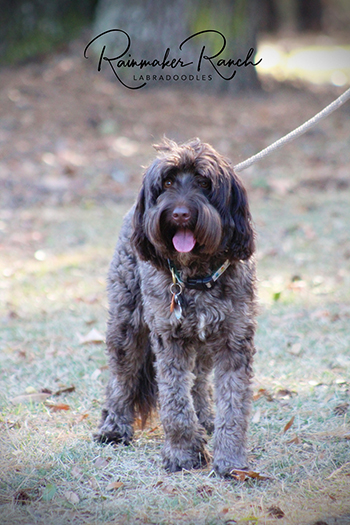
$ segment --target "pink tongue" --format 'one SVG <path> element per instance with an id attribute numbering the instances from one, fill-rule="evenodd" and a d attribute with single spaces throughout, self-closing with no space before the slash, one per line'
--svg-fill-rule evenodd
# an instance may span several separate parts
<path id="1" fill-rule="evenodd" d="M 196 241 L 194 237 L 192 232 L 186 229 L 180 229 L 175 235 L 172 240 L 173 244 L 175 248 L 178 252 L 190 252 L 194 247 L 196 243 Z"/>

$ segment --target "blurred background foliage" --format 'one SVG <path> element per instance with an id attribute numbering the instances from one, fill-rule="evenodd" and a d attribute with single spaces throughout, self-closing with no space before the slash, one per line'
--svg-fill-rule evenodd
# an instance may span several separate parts
<path id="1" fill-rule="evenodd" d="M 197 31 L 210 28 L 222 31 L 230 44 L 230 55 L 243 56 L 245 50 L 267 41 L 269 45 L 264 47 L 264 61 L 262 68 L 274 69 L 279 81 L 289 72 L 281 71 L 291 67 L 295 69 L 295 64 L 286 63 L 286 45 L 282 50 L 275 44 L 282 36 L 320 34 L 325 38 L 317 43 L 323 58 L 308 56 L 308 64 L 324 60 L 325 45 L 349 45 L 350 5 L 347 0 L 235 0 L 196 0 L 189 3 L 184 0 L 170 0 L 165 3 L 160 0 L 14 0 L 0 0 L 0 64 L 12 65 L 31 60 L 41 60 L 48 52 L 62 48 L 85 30 L 94 35 L 113 27 L 122 28 L 130 33 L 137 43 L 137 50 L 140 57 L 154 56 L 167 47 L 178 46 L 182 39 Z M 232 82 L 205 83 L 204 86 L 221 90 L 257 89 L 259 85 L 255 68 L 248 68 L 247 74 Z M 349 82 L 346 71 L 333 78 L 334 85 L 341 85 Z M 344 60 L 349 62 L 349 48 Z M 334 57 L 330 56 L 329 60 L 334 62 Z"/>

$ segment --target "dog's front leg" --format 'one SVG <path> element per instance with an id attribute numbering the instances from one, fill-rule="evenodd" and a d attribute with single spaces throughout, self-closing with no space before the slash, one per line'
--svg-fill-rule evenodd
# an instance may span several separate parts
<path id="1" fill-rule="evenodd" d="M 248 467 L 246 448 L 247 431 L 251 400 L 250 380 L 252 373 L 249 358 L 243 358 L 242 354 L 230 354 L 228 350 L 217 356 L 215 366 L 215 391 L 216 411 L 214 441 L 214 468 L 218 474 L 225 476 L 231 472 L 234 468 L 243 469 Z"/>
<path id="2" fill-rule="evenodd" d="M 212 434 L 214 430 L 214 414 L 212 408 L 212 385 L 209 376 L 213 366 L 211 357 L 208 354 L 203 360 L 204 351 L 203 346 L 197 353 L 197 359 L 194 371 L 195 373 L 195 380 L 192 389 L 192 395 L 195 409 L 199 423 L 210 434 Z"/>
<path id="3" fill-rule="evenodd" d="M 193 371 L 195 358 L 194 353 L 182 347 L 178 339 L 155 336 L 153 346 L 156 356 L 156 362 L 160 409 L 160 414 L 165 434 L 165 441 L 162 453 L 164 466 L 168 471 L 174 472 L 183 469 L 199 468 L 206 465 L 209 459 L 205 446 L 206 441 L 203 428 L 199 425 L 192 398 L 191 391 L 194 381 Z"/>
<path id="4" fill-rule="evenodd" d="M 102 411 L 102 418 L 98 432 L 94 436 L 95 440 L 104 443 L 120 443 L 129 444 L 133 435 L 133 424 L 135 416 L 135 405 L 140 407 L 142 416 L 142 408 L 147 402 L 142 397 L 149 398 L 149 409 L 154 402 L 152 398 L 154 394 L 145 377 L 146 364 L 149 351 L 148 333 L 136 334 L 134 338 L 124 338 L 124 343 L 120 335 L 121 328 L 118 322 L 110 323 L 107 333 L 107 345 L 110 356 L 109 360 L 110 376 L 106 391 L 106 398 L 105 407 Z M 114 342 L 118 334 L 118 345 Z"/>

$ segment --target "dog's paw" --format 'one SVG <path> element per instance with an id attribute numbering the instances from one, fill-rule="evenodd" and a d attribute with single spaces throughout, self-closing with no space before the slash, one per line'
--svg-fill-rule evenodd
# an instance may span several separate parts
<path id="1" fill-rule="evenodd" d="M 122 443 L 126 445 L 129 445 L 131 440 L 126 436 L 124 436 L 118 433 L 119 432 L 113 432 L 99 431 L 95 433 L 94 432 L 93 437 L 94 441 L 101 444 L 108 444 L 112 443 L 117 444 Z"/>
<path id="2" fill-rule="evenodd" d="M 213 467 L 217 474 L 223 477 L 228 477 L 234 469 L 243 470 L 248 470 L 248 463 L 245 456 L 239 455 L 241 456 L 227 459 L 225 458 L 214 458 Z"/>
<path id="3" fill-rule="evenodd" d="M 198 410 L 196 413 L 198 421 L 199 426 L 206 431 L 207 434 L 211 435 L 214 431 L 214 415 L 212 411 L 205 408 L 206 409 Z"/>
<path id="4" fill-rule="evenodd" d="M 173 453 L 167 455 L 163 454 L 163 465 L 165 469 L 169 472 L 175 472 L 183 470 L 187 470 L 204 468 L 208 463 L 210 459 L 209 453 L 204 449 L 200 452 L 188 451 L 178 451 L 177 453 L 171 452 Z"/>
<path id="5" fill-rule="evenodd" d="M 205 446 L 205 439 L 200 439 L 197 443 L 190 448 L 186 445 L 174 445 L 166 442 L 162 451 L 163 465 L 166 470 L 170 472 L 174 472 L 182 470 L 187 470 L 203 468 L 210 462 L 211 458 Z"/>
<path id="6" fill-rule="evenodd" d="M 208 435 L 212 435 L 214 431 L 214 417 L 210 418 L 208 418 L 202 421 L 199 421 L 202 427 L 203 426 L 206 431 Z"/>
<path id="7" fill-rule="evenodd" d="M 97 432 L 93 436 L 94 440 L 102 444 L 115 443 L 122 443 L 125 445 L 129 445 L 132 439 L 133 435 L 133 429 L 131 425 L 126 423 L 120 418 L 115 414 L 109 413 L 105 418 Z"/>

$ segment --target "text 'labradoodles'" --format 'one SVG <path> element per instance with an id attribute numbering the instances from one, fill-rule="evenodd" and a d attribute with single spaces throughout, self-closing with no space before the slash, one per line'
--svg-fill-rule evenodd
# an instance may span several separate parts
<path id="1" fill-rule="evenodd" d="M 162 454 L 164 467 L 170 471 L 204 467 L 210 458 L 206 449 L 206 433 L 214 432 L 214 451 L 213 466 L 219 474 L 226 475 L 234 468 L 243 469 L 247 467 L 246 440 L 251 399 L 252 357 L 254 353 L 254 341 L 256 304 L 255 293 L 254 234 L 245 190 L 229 161 L 220 155 L 209 145 L 196 139 L 180 145 L 166 139 L 158 148 L 159 155 L 145 173 L 142 187 L 136 204 L 125 217 L 108 275 L 109 313 L 107 335 L 110 375 L 101 423 L 96 439 L 102 442 L 129 443 L 132 438 L 134 418 L 140 413 L 143 423 L 152 409 L 158 405 L 165 436 Z M 215 413 L 212 408 L 212 389 L 209 377 L 213 369 Z"/>

